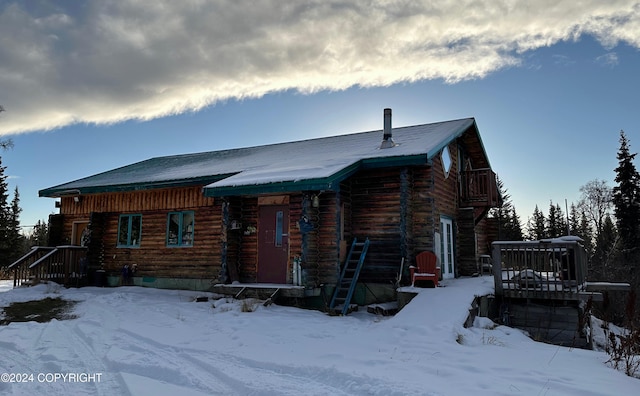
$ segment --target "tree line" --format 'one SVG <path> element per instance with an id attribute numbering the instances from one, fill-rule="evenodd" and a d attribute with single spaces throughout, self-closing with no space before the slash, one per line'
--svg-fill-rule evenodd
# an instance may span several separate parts
<path id="1" fill-rule="evenodd" d="M 2 163 L 2 158 L 0 155 L 0 275 L 2 275 L 2 270 L 25 254 L 32 246 L 39 245 L 46 245 L 48 237 L 48 224 L 44 221 L 38 221 L 29 234 L 25 235 L 22 231 L 19 218 L 21 211 L 19 190 L 17 186 L 13 189 L 13 194 L 10 194 L 9 188 L 7 180 L 6 167 Z M 13 141 L 10 139 L 2 139 L 0 142 L 0 150 L 5 151 L 13 148 Z M 0 113 L 5 112 L 4 108 L 0 105 Z"/>
<path id="2" fill-rule="evenodd" d="M 498 179 L 498 186 L 503 197 L 503 206 L 493 210 L 491 216 L 498 221 L 498 240 L 537 240 L 572 235 L 582 238 L 588 257 L 588 279 L 594 281 L 626 282 L 631 284 L 632 289 L 630 301 L 637 301 L 637 291 L 640 287 L 640 176 L 634 163 L 637 153 L 631 153 L 629 140 L 624 131 L 620 131 L 619 141 L 620 145 L 616 157 L 619 165 L 615 168 L 615 185 L 611 188 L 605 180 L 593 179 L 580 187 L 580 197 L 578 202 L 563 206 L 550 200 L 546 215 L 537 205 L 523 227 L 521 220 L 502 181 Z"/>

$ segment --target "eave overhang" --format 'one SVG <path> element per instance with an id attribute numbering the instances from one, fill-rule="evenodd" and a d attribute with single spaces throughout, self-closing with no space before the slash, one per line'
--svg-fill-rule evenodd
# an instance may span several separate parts
<path id="1" fill-rule="evenodd" d="M 86 186 L 73 186 L 73 182 L 39 191 L 39 197 L 45 197 L 56 198 L 68 196 L 107 193 L 128 192 L 172 188 L 199 186 L 208 185 L 233 175 L 228 173 L 227 175 L 221 175 L 184 179 L 145 182 L 125 184 Z"/>
<path id="2" fill-rule="evenodd" d="M 389 157 L 365 159 L 359 161 L 341 170 L 326 178 L 319 178 L 300 180 L 246 185 L 230 186 L 208 186 L 203 189 L 205 197 L 215 197 L 234 196 L 253 195 L 305 191 L 338 191 L 340 183 L 360 170 L 367 169 L 386 168 L 391 167 L 425 165 L 427 162 L 427 154 L 420 155 Z"/>

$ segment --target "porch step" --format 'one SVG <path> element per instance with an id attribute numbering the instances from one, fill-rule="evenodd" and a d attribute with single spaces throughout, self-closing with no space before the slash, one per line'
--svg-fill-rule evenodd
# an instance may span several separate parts
<path id="1" fill-rule="evenodd" d="M 329 307 L 330 313 L 345 315 L 353 311 L 351 302 L 361 269 L 362 269 L 370 241 L 367 237 L 364 242 L 358 242 L 357 238 L 354 238 L 352 245 L 335 288 Z"/>
<path id="2" fill-rule="evenodd" d="M 387 316 L 395 315 L 399 311 L 399 306 L 397 301 L 394 301 L 386 303 L 381 303 L 369 305 L 366 312 L 378 315 Z"/>
<path id="3" fill-rule="evenodd" d="M 346 306 L 344 304 L 340 304 L 335 307 L 331 312 L 330 310 L 330 315 L 344 315 L 348 314 L 352 312 L 357 312 L 359 308 L 357 304 L 350 304 Z"/>

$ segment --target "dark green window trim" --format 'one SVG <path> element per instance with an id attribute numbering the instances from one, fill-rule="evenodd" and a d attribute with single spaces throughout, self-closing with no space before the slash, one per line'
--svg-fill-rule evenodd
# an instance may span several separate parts
<path id="1" fill-rule="evenodd" d="M 189 247 L 193 246 L 194 234 L 194 211 L 184 211 L 180 212 L 169 212 L 167 219 L 166 247 Z"/>
<path id="2" fill-rule="evenodd" d="M 140 243 L 142 228 L 142 214 L 123 214 L 119 216 L 118 232 L 117 247 L 122 248 L 140 247 Z"/>

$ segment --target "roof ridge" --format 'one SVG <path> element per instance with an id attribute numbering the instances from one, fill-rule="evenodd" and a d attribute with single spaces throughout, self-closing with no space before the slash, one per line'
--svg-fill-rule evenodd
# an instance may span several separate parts
<path id="1" fill-rule="evenodd" d="M 283 145 L 333 139 L 341 137 L 348 137 L 376 133 L 382 133 L 384 129 L 380 129 L 340 134 L 336 135 L 316 137 L 299 140 L 293 140 L 289 141 L 242 147 L 239 147 L 205 151 L 193 153 L 175 154 L 164 156 L 151 157 L 145 160 L 139 161 L 140 162 L 161 159 L 193 157 L 215 153 L 246 151 L 253 149 L 272 147 Z M 415 128 L 433 125 L 433 126 L 443 124 L 457 122 L 467 120 L 475 120 L 475 117 L 465 117 L 456 119 L 412 125 L 408 125 L 399 127 L 393 127 L 391 131 L 399 131 L 403 129 Z"/>

